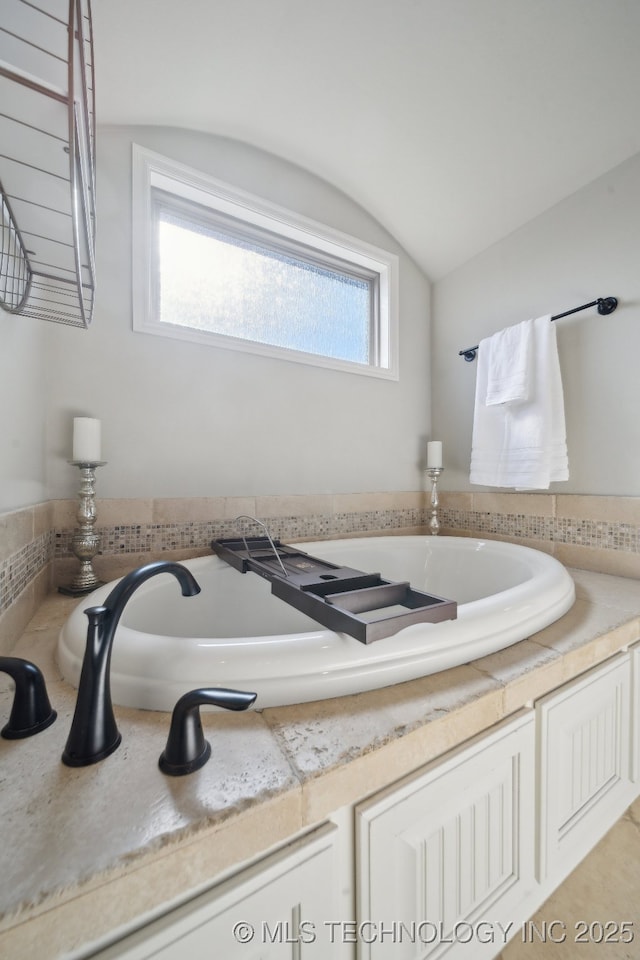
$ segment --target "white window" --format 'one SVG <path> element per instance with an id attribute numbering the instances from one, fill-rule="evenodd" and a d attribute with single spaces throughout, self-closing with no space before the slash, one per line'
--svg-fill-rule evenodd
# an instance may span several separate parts
<path id="1" fill-rule="evenodd" d="M 397 256 L 296 214 L 134 145 L 133 158 L 133 324 L 136 331 L 178 338 L 397 380 Z"/>

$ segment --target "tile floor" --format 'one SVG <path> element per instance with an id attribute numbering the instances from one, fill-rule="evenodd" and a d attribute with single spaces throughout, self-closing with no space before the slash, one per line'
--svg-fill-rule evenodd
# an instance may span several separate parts
<path id="1" fill-rule="evenodd" d="M 593 960 L 640 960 L 640 797 L 593 850 L 545 903 L 532 919 L 540 931 L 548 930 L 548 941 L 523 942 L 523 932 L 517 934 L 497 960 Z M 600 922 L 611 936 L 615 936 L 613 924 L 627 921 L 630 933 L 623 933 L 620 927 L 619 939 L 631 942 L 594 942 L 600 935 Z M 585 925 L 590 925 L 595 939 L 590 942 L 580 942 Z M 523 929 L 525 938 L 531 928 L 527 926 Z"/>

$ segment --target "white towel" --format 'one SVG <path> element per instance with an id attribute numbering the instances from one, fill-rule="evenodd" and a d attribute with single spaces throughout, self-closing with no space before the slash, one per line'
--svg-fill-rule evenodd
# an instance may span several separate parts
<path id="1" fill-rule="evenodd" d="M 532 369 L 532 352 L 531 348 L 533 320 L 528 320 L 502 330 L 485 340 L 482 350 L 487 352 L 488 372 L 487 391 L 485 401 L 486 405 L 522 402 L 528 399 L 531 391 Z"/>
<path id="2" fill-rule="evenodd" d="M 568 467 L 564 405 L 555 326 L 550 321 L 550 315 L 533 320 L 531 347 L 531 387 L 529 399 L 521 403 L 486 404 L 489 367 L 488 351 L 483 358 L 484 340 L 479 345 L 470 481 L 475 484 L 522 489 L 548 489 L 550 482 L 568 480 Z"/>

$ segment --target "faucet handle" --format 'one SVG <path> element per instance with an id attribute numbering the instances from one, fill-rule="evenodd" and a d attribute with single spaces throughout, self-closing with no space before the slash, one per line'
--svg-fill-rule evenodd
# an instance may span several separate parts
<path id="1" fill-rule="evenodd" d="M 222 688 L 200 688 L 184 694 L 177 702 L 173 711 L 170 730 L 165 749 L 159 759 L 159 768 L 166 774 L 172 776 L 181 776 L 194 772 L 204 765 L 209 758 L 211 751 L 210 743 L 205 740 L 200 717 L 200 705 L 205 704 L 238 711 L 245 710 L 254 703 L 258 694 Z"/>
<path id="2" fill-rule="evenodd" d="M 15 683 L 15 694 L 9 721 L 0 732 L 5 739 L 19 739 L 31 736 L 45 729 L 55 721 L 57 714 L 51 707 L 42 673 L 32 662 L 19 658 L 1 656 L 0 661 L 0 672 L 5 672 L 11 676 Z"/>

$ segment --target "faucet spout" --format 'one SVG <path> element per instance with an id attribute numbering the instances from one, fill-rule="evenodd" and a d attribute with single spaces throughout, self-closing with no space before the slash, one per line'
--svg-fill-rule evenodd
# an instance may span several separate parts
<path id="1" fill-rule="evenodd" d="M 139 568 L 122 578 L 110 593 L 102 605 L 85 609 L 89 624 L 74 716 L 62 759 L 67 766 L 86 766 L 104 759 L 117 749 L 121 741 L 113 710 L 110 685 L 110 672 L 111 656 L 116 629 L 127 602 L 142 583 L 159 573 L 170 573 L 178 580 L 183 596 L 194 596 L 200 592 L 200 587 L 190 572 L 183 565 L 170 561 L 158 561 Z"/>

